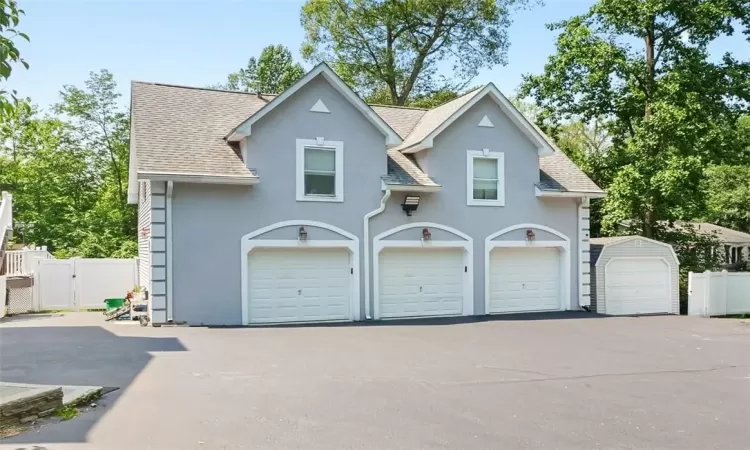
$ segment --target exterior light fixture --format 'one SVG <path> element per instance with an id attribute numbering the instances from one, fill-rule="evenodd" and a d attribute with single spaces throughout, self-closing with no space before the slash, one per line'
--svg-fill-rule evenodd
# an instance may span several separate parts
<path id="1" fill-rule="evenodd" d="M 298 233 L 298 240 L 301 241 L 307 241 L 308 235 L 308 233 L 304 227 L 300 227 Z"/>
<path id="2" fill-rule="evenodd" d="M 427 241 L 431 240 L 431 233 L 428 228 L 423 228 L 422 233 L 422 237 L 423 241 Z"/>
<path id="3" fill-rule="evenodd" d="M 535 234 L 533 230 L 529 229 L 527 229 L 526 232 L 526 240 L 529 242 L 533 241 L 535 238 Z"/>
<path id="4" fill-rule="evenodd" d="M 402 205 L 403 212 L 404 210 L 407 216 L 411 216 L 412 212 L 417 210 L 420 200 L 420 196 L 406 196 Z"/>

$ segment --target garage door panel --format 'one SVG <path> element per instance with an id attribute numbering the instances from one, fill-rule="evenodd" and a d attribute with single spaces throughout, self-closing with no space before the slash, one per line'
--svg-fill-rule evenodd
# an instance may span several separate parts
<path id="1" fill-rule="evenodd" d="M 562 281 L 560 277 L 561 257 L 560 251 L 556 248 L 495 248 L 490 255 L 490 300 L 489 313 L 532 311 L 560 310 L 560 292 Z"/>
<path id="2" fill-rule="evenodd" d="M 351 318 L 351 269 L 350 254 L 347 249 L 305 248 L 301 249 L 256 249 L 248 254 L 248 285 L 249 319 L 251 323 L 270 323 L 327 320 L 346 320 Z"/>
<path id="3" fill-rule="evenodd" d="M 451 315 L 460 315 L 463 311 L 464 289 L 464 252 L 463 248 L 433 249 L 407 248 L 409 249 L 383 249 L 379 255 L 379 312 L 382 318 Z"/>
<path id="4" fill-rule="evenodd" d="M 605 313 L 615 315 L 665 313 L 671 312 L 671 304 L 670 287 L 671 279 L 670 268 L 663 260 L 654 258 L 614 258 L 607 265 L 605 269 Z"/>

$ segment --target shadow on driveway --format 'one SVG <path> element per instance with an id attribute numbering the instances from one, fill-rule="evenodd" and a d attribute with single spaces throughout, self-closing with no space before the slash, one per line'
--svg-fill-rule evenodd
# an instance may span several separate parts
<path id="1" fill-rule="evenodd" d="M 152 358 L 149 352 L 187 351 L 177 338 L 159 338 L 118 336 L 101 327 L 95 326 L 67 327 L 40 327 L 28 326 L 0 328 L 0 380 L 9 382 L 62 385 L 86 385 L 112 387 L 118 390 L 104 397 L 102 403 L 111 406 L 123 391 L 144 368 Z M 54 442 L 85 442 L 87 433 L 109 408 L 98 408 L 67 422 L 45 425 L 42 431 L 49 427 L 55 427 Z M 40 434 L 30 431 L 15 437 L 4 439 L 3 443 L 28 443 L 40 442 Z"/>

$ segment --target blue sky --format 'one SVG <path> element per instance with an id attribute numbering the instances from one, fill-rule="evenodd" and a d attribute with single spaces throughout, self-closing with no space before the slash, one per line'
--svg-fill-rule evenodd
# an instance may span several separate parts
<path id="1" fill-rule="evenodd" d="M 113 72 L 127 103 L 130 80 L 161 82 L 194 86 L 204 86 L 225 80 L 227 74 L 245 65 L 247 59 L 269 44 L 285 44 L 297 58 L 303 35 L 299 22 L 299 12 L 304 0 L 251 0 L 242 2 L 223 0 L 168 0 L 158 1 L 136 0 L 20 0 L 20 6 L 26 11 L 19 28 L 30 36 L 32 42 L 19 45 L 23 56 L 31 66 L 28 71 L 18 68 L 6 86 L 31 99 L 43 108 L 57 101 L 62 84 L 82 85 L 89 72 L 105 68 Z M 554 50 L 554 36 L 544 25 L 584 12 L 594 0 L 546 0 L 546 5 L 516 15 L 510 33 L 509 65 L 483 71 L 473 84 L 482 84 L 492 81 L 507 94 L 513 94 L 524 73 L 540 73 L 547 58 Z M 750 59 L 750 46 L 739 35 L 715 43 L 715 51 L 733 51 L 737 57 Z"/>

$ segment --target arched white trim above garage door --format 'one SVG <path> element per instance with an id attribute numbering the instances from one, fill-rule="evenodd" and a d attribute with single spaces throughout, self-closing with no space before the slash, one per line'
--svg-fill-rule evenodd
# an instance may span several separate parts
<path id="1" fill-rule="evenodd" d="M 416 222 L 395 227 L 378 234 L 373 240 L 372 262 L 373 272 L 373 319 L 380 319 L 380 263 L 380 252 L 386 248 L 464 248 L 464 265 L 466 269 L 463 276 L 463 296 L 462 315 L 466 316 L 473 315 L 474 311 L 473 248 L 473 239 L 468 235 L 450 226 L 429 222 Z M 432 240 L 426 241 L 422 239 L 416 240 L 386 240 L 385 238 L 404 230 L 414 228 L 432 228 L 449 232 L 464 240 Z"/>
<path id="2" fill-rule="evenodd" d="M 570 238 L 561 232 L 550 227 L 538 224 L 528 223 L 524 223 L 507 227 L 489 235 L 485 240 L 485 314 L 489 314 L 490 306 L 490 275 L 491 277 L 490 256 L 492 250 L 503 247 L 512 248 L 558 247 L 561 252 L 561 265 L 560 276 L 562 288 L 560 294 L 560 300 L 561 310 L 566 310 L 571 309 L 571 297 L 570 293 L 571 285 L 571 263 Z M 558 241 L 546 241 L 540 240 L 528 241 L 524 240 L 508 241 L 498 241 L 493 239 L 519 229 L 533 229 L 547 232 L 562 239 Z"/>
<path id="3" fill-rule="evenodd" d="M 360 271 L 359 238 L 355 235 L 333 225 L 321 222 L 305 220 L 290 220 L 275 223 L 246 234 L 241 239 L 241 281 L 242 321 L 243 325 L 249 325 L 249 319 L 248 258 L 249 253 L 257 248 L 347 248 L 350 252 L 351 262 L 353 271 L 352 275 L 350 320 L 360 320 L 360 288 L 359 275 Z M 256 237 L 277 229 L 291 226 L 305 226 L 326 229 L 339 234 L 346 239 L 336 240 L 314 240 L 302 241 L 290 239 L 282 240 L 255 239 Z"/>
<path id="4" fill-rule="evenodd" d="M 472 238 L 468 235 L 456 229 L 449 226 L 430 222 L 418 222 L 407 224 L 392 228 L 381 233 L 374 237 L 372 241 L 378 241 L 404 230 L 415 228 L 434 228 L 449 232 L 468 241 L 472 241 Z"/>

